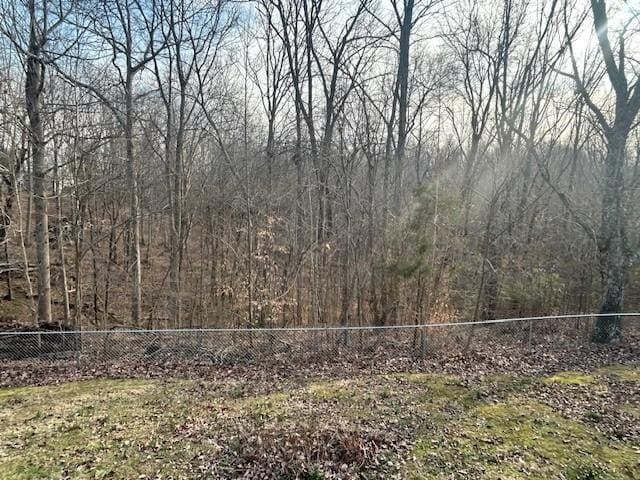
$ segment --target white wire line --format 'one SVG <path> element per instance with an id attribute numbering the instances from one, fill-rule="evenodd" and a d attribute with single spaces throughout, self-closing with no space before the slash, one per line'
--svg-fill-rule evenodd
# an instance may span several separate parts
<path id="1" fill-rule="evenodd" d="M 176 329 L 133 329 L 91 330 L 21 331 L 16 332 L 4 331 L 0 332 L 0 337 L 22 335 L 28 336 L 39 335 L 71 335 L 144 334 L 156 335 L 178 333 L 261 333 L 300 332 L 352 331 L 402 330 L 436 328 L 460 326 L 503 324 L 527 321 L 533 321 L 609 317 L 640 317 L 640 312 L 626 312 L 622 313 L 553 315 L 547 316 L 506 318 L 472 322 L 472 321 L 425 324 L 369 326 L 338 326 L 316 327 L 295 327 L 243 328 L 198 328 Z"/>

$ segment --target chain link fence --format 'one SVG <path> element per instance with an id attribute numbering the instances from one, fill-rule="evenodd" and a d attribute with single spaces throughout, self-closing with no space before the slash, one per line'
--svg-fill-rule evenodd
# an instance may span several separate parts
<path id="1" fill-rule="evenodd" d="M 392 357 L 422 357 L 441 354 L 466 354 L 478 348 L 503 348 L 525 351 L 542 346 L 547 347 L 568 348 L 591 341 L 598 315 L 566 315 L 562 316 L 532 317 L 473 322 L 400 326 L 301 328 L 142 330 L 9 332 L 0 332 L 0 361 L 21 360 L 74 360 L 78 362 L 106 363 L 127 362 L 181 362 L 235 364 L 287 359 L 309 362 L 342 359 Z M 623 342 L 640 342 L 640 313 L 619 314 L 623 330 Z"/>

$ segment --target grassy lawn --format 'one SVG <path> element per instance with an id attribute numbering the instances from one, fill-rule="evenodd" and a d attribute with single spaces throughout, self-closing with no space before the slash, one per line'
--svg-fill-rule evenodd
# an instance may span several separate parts
<path id="1" fill-rule="evenodd" d="M 640 479 L 640 366 L 613 366 L 591 372 L 563 372 L 544 378 L 509 375 L 488 375 L 471 379 L 442 374 L 420 373 L 357 376 L 347 379 L 314 379 L 307 383 L 277 381 L 265 389 L 240 378 L 201 380 L 93 380 L 50 386 L 0 389 L 0 479 L 63 478 L 304 478 L 317 480 L 322 478 L 493 479 Z"/>

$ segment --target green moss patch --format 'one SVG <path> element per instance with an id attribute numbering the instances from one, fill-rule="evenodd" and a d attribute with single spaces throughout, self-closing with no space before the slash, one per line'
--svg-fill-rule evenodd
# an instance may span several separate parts
<path id="1" fill-rule="evenodd" d="M 543 382 L 547 384 L 581 385 L 586 385 L 590 384 L 594 382 L 594 378 L 592 375 L 579 372 L 571 372 L 562 372 L 544 379 Z"/>
<path id="2" fill-rule="evenodd" d="M 339 380 L 337 381 L 328 381 L 312 383 L 308 387 L 308 391 L 310 395 L 318 399 L 325 400 L 345 400 L 354 397 L 356 394 L 356 385 L 354 385 L 350 382 L 345 380 Z"/>
<path id="3" fill-rule="evenodd" d="M 636 365 L 611 365 L 604 367 L 597 370 L 596 373 L 600 375 L 612 376 L 624 381 L 640 383 L 640 366 Z"/>
<path id="4" fill-rule="evenodd" d="M 282 415 L 286 413 L 285 404 L 286 400 L 290 397 L 285 393 L 273 393 L 275 394 L 257 396 L 253 397 L 248 397 L 236 403 L 237 412 L 240 414 L 245 414 L 248 412 L 255 415 L 268 417 Z"/>
<path id="5" fill-rule="evenodd" d="M 183 456 L 163 441 L 171 430 L 172 420 L 179 410 L 179 404 L 167 410 L 164 401 L 178 387 L 179 382 L 164 383 L 134 380 L 99 380 L 101 381 L 78 382 L 52 387 L 38 387 L 2 390 L 0 408 L 0 479 L 101 478 L 132 478 L 157 472 L 161 464 L 165 464 L 168 472 L 185 461 Z"/>
<path id="6" fill-rule="evenodd" d="M 543 404 L 522 399 L 515 399 L 508 403 L 478 406 L 466 412 L 453 423 L 446 420 L 428 427 L 428 431 L 415 445 L 411 455 L 417 459 L 407 472 L 407 477 L 414 479 L 476 478 L 491 479 L 526 479 L 572 478 L 621 479 L 637 478 L 640 456 L 631 446 L 607 439 L 594 429 L 580 422 L 564 418 Z M 594 472 L 599 475 L 594 477 L 585 476 L 586 472 Z"/>
<path id="7" fill-rule="evenodd" d="M 418 373 L 367 375 L 292 384 L 282 383 L 254 390 L 250 379 L 238 378 L 203 381 L 175 380 L 93 380 L 54 386 L 0 389 L 0 479 L 112 478 L 234 478 L 306 478 L 313 465 L 321 465 L 328 478 L 493 479 L 525 479 L 607 480 L 640 478 L 637 428 L 638 412 L 632 386 L 634 369 L 608 367 L 592 374 L 567 372 L 544 378 L 504 375 L 463 378 L 453 375 Z M 617 414 L 601 408 L 603 402 Z"/>

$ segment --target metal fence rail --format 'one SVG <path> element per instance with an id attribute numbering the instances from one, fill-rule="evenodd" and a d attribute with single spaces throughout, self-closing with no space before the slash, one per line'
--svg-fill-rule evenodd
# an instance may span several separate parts
<path id="1" fill-rule="evenodd" d="M 50 360 L 71 359 L 81 362 L 107 363 L 124 362 L 156 362 L 229 363 L 256 362 L 278 359 L 293 359 L 305 361 L 320 361 L 385 356 L 417 357 L 443 353 L 452 354 L 469 352 L 476 348 L 489 345 L 525 351 L 538 345 L 554 345 L 562 349 L 590 341 L 598 315 L 592 314 L 500 319 L 482 322 L 465 322 L 440 324 L 354 327 L 237 329 L 194 329 L 79 331 L 0 332 L 0 360 Z M 624 342 L 640 342 L 640 313 L 619 314 L 623 322 Z"/>

